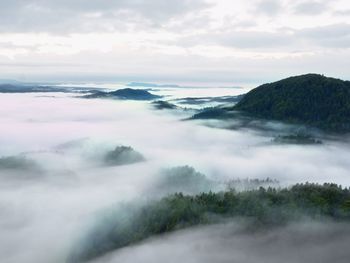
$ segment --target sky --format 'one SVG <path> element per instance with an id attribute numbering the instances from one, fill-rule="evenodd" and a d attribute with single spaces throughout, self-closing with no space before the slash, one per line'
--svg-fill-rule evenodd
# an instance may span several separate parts
<path id="1" fill-rule="evenodd" d="M 350 2 L 346 0 L 248 0 L 244 1 L 232 0 L 71 0 L 1 0 L 0 5 L 0 78 L 27 81 L 144 81 L 180 83 L 224 83 L 228 85 L 251 85 L 279 79 L 284 77 L 312 72 L 350 80 Z"/>

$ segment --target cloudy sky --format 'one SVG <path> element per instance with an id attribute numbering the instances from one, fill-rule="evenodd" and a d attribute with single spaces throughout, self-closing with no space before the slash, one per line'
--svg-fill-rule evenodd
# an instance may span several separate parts
<path id="1" fill-rule="evenodd" d="M 197 82 L 239 84 L 244 83 L 248 85 L 268 81 L 291 75 L 314 72 L 350 80 L 350 4 L 348 0 L 219 0 L 21 0 L 0 0 L 0 78 L 9 78 L 30 81 L 36 80 L 95 81 L 128 80 L 188 83 Z"/>

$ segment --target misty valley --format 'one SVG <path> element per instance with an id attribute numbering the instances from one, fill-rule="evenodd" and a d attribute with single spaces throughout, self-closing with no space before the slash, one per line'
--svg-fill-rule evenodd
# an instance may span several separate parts
<path id="1" fill-rule="evenodd" d="M 0 84 L 0 119 L 0 263 L 40 263 L 185 262 L 294 263 L 349 262 L 350 220 L 350 82 L 314 74 L 305 74 L 252 88 L 230 87 L 222 88 L 143 83 L 69 85 L 65 84 L 38 84 L 17 82 Z"/>

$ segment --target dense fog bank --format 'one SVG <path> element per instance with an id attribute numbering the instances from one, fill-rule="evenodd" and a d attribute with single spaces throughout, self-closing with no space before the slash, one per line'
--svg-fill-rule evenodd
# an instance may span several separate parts
<path id="1" fill-rule="evenodd" d="M 277 179 L 282 186 L 308 181 L 322 183 L 331 182 L 349 186 L 350 152 L 347 139 L 326 141 L 321 145 L 282 145 L 271 143 L 272 138 L 250 129 L 234 130 L 214 129 L 189 121 L 180 121 L 184 116 L 184 112 L 156 112 L 149 103 L 96 99 L 90 100 L 71 97 L 67 94 L 53 94 L 48 97 L 43 94 L 1 94 L 0 101 L 3 109 L 0 113 L 0 199 L 0 261 L 6 263 L 63 263 L 75 243 L 100 211 L 125 202 L 154 198 L 154 187 L 164 170 L 187 165 L 194 167 L 196 171 L 206 176 L 208 182 L 225 182 L 239 178 Z M 116 255 L 118 259 L 133 262 L 137 257 L 150 262 L 174 260 L 188 262 L 198 262 L 207 258 L 217 262 L 226 262 L 234 254 L 243 262 L 253 262 L 263 254 L 268 262 L 279 262 L 284 257 L 291 262 L 317 262 L 317 249 L 308 241 L 300 254 L 299 261 L 293 254 L 307 235 L 300 232 L 294 242 L 289 228 L 276 232 L 277 238 L 265 243 L 266 238 L 273 234 L 259 235 L 256 242 L 248 235 L 238 239 L 236 235 L 226 238 L 223 231 L 212 231 L 208 228 L 204 231 L 182 232 L 157 241 L 125 249 Z M 142 162 L 116 166 L 103 163 L 104 156 L 121 145 L 130 146 L 145 158 Z M 317 226 L 322 229 L 324 243 L 320 245 L 321 251 L 329 251 L 334 247 L 333 262 L 340 262 L 346 250 L 342 252 L 340 244 L 346 244 L 344 233 L 327 229 L 327 224 Z M 288 250 L 287 244 L 295 245 L 294 249 Z M 284 251 L 279 255 L 274 256 L 273 251 Z M 232 249 L 233 244 L 237 244 L 239 249 Z M 257 253 L 248 253 L 252 247 Z M 34 169 L 28 173 L 28 165 Z M 335 239 L 327 240 L 327 236 Z M 13 164 L 5 163 L 10 160 Z"/>
<path id="2" fill-rule="evenodd" d="M 94 261 L 94 263 L 131 262 L 139 261 L 146 262 L 168 262 L 172 263 L 179 262 L 189 263 L 202 262 L 214 262 L 227 263 L 231 262 L 248 263 L 278 263 L 282 262 L 291 263 L 307 262 L 310 263 L 329 262 L 346 263 L 350 255 L 348 248 L 350 240 L 350 225 L 339 224 L 327 222 L 304 222 L 302 223 L 292 224 L 283 228 L 253 233 L 242 230 L 242 225 L 238 223 L 197 228 L 189 231 L 182 231 L 161 237 L 149 240 L 141 244 L 121 250 Z"/>

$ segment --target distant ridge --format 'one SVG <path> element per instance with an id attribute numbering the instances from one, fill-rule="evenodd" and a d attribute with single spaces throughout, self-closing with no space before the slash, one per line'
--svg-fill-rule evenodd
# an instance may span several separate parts
<path id="1" fill-rule="evenodd" d="M 171 84 L 158 84 L 150 83 L 136 82 L 132 82 L 126 85 L 129 87 L 138 87 L 155 88 L 177 88 L 181 87 L 179 85 Z"/>
<path id="2" fill-rule="evenodd" d="M 46 92 L 68 92 L 68 88 L 63 88 L 47 86 L 33 85 L 27 85 L 9 84 L 0 84 L 0 93 L 27 93 Z"/>
<path id="3" fill-rule="evenodd" d="M 346 81 L 317 74 L 307 74 L 303 75 L 291 77 L 275 82 L 261 85 L 241 97 L 239 101 L 235 105 L 229 104 L 217 107 L 204 109 L 200 112 L 192 116 L 190 119 L 224 119 L 236 118 L 243 114 L 246 117 L 280 121 L 295 124 L 299 124 L 318 128 L 326 131 L 337 132 L 341 133 L 350 131 L 350 81 Z"/>
<path id="4" fill-rule="evenodd" d="M 161 98 L 161 96 L 155 95 L 151 93 L 146 90 L 141 89 L 137 89 L 125 88 L 126 89 L 121 89 L 114 91 L 109 92 L 99 91 L 95 91 L 91 94 L 84 96 L 86 98 L 113 98 L 127 100 L 152 100 Z"/>
<path id="5" fill-rule="evenodd" d="M 239 103 L 232 107 L 233 110 L 238 110 L 249 114 L 256 117 L 271 119 L 314 126 L 322 129 L 342 132 L 345 131 L 350 131 L 350 82 L 315 74 L 306 74 L 285 79 L 272 83 L 262 85 L 247 93 Z"/>

